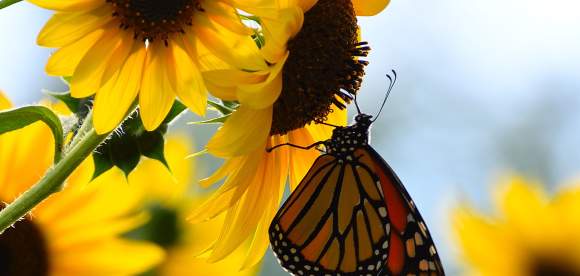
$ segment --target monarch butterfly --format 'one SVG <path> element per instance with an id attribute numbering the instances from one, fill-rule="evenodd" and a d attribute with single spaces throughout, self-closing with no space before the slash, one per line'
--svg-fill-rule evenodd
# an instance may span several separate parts
<path id="1" fill-rule="evenodd" d="M 388 75 L 390 85 L 380 110 L 373 121 L 371 115 L 361 113 L 355 98 L 358 114 L 353 125 L 345 127 L 335 126 L 331 139 L 318 142 L 306 147 L 284 143 L 267 150 L 270 151 L 280 146 L 292 146 L 304 149 L 316 148 L 323 144 L 325 151 L 314 163 L 304 178 L 276 214 L 269 228 L 269 235 L 271 246 L 282 267 L 294 275 L 444 275 L 443 267 L 424 221 L 408 193 L 393 170 L 369 144 L 369 131 L 371 125 L 379 115 L 396 80 L 396 72 L 393 71 L 394 78 Z"/>

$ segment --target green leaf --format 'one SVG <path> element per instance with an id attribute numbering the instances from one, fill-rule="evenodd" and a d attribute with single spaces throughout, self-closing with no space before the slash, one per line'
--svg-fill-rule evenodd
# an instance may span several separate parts
<path id="1" fill-rule="evenodd" d="M 235 109 L 230 108 L 223 104 L 218 103 L 210 100 L 208 100 L 208 105 L 209 105 L 214 108 L 223 115 L 227 115 L 231 114 L 234 110 Z"/>
<path id="2" fill-rule="evenodd" d="M 254 34 L 252 36 L 253 39 L 259 49 L 263 48 L 265 46 L 266 42 L 265 38 L 263 33 L 257 30 L 254 30 Z"/>
<path id="3" fill-rule="evenodd" d="M 74 98 L 73 98 L 69 92 L 55 92 L 47 90 L 42 90 L 43 93 L 53 97 L 63 102 L 68 108 L 68 109 L 74 113 L 78 112 L 81 106 L 81 102 L 80 99 Z"/>
<path id="4" fill-rule="evenodd" d="M 170 168 L 165 158 L 164 153 L 164 138 L 162 133 L 158 132 L 145 132 L 140 138 L 137 142 L 138 142 L 138 147 L 141 154 L 149 158 L 157 160 L 164 164 L 168 168 Z"/>
<path id="5" fill-rule="evenodd" d="M 195 158 L 201 156 L 202 156 L 208 153 L 208 150 L 207 149 L 203 149 L 203 150 L 196 152 L 187 156 L 186 158 Z"/>
<path id="6" fill-rule="evenodd" d="M 15 4 L 22 1 L 23 0 L 0 0 L 0 9 L 2 9 L 14 4 Z"/>
<path id="7" fill-rule="evenodd" d="M 63 76 L 60 78 L 62 82 L 66 85 L 70 87 L 70 84 L 72 80 L 72 76 Z"/>
<path id="8" fill-rule="evenodd" d="M 196 125 L 216 124 L 223 124 L 228 119 L 230 115 L 226 115 L 226 116 L 219 117 L 201 121 L 190 122 L 189 124 Z"/>
<path id="9" fill-rule="evenodd" d="M 163 122 L 163 124 L 168 124 L 172 122 L 172 121 L 186 110 L 187 108 L 184 104 L 177 100 L 176 99 L 174 103 L 168 114 Z"/>
<path id="10" fill-rule="evenodd" d="M 100 175 L 104 173 L 110 169 L 113 168 L 114 165 L 109 155 L 107 154 L 93 153 L 93 159 L 95 167 L 94 172 L 92 178 L 93 179 L 97 178 Z"/>
<path id="11" fill-rule="evenodd" d="M 38 121 L 44 122 L 52 131 L 55 141 L 55 146 L 54 163 L 58 162 L 62 156 L 62 150 L 64 142 L 64 134 L 60 119 L 53 111 L 46 107 L 42 106 L 28 106 L 4 111 L 0 111 L 0 134 L 20 129 Z"/>
<path id="12" fill-rule="evenodd" d="M 126 135 L 122 135 L 112 143 L 110 145 L 110 149 L 109 153 L 111 157 L 112 162 L 119 168 L 124 172 L 126 177 L 135 169 L 139 162 L 141 156 L 138 145 L 137 137 L 123 137 Z"/>
<path id="13" fill-rule="evenodd" d="M 244 20 L 254 21 L 255 22 L 259 24 L 261 23 L 260 17 L 256 16 L 244 15 L 240 14 L 240 17 Z"/>
<path id="14" fill-rule="evenodd" d="M 137 112 L 130 118 L 124 121 L 119 131 L 104 143 L 93 155 L 96 168 L 94 178 L 105 172 L 112 167 L 118 167 L 128 176 L 135 168 L 138 164 L 142 155 L 143 156 L 156 160 L 168 167 L 164 152 L 164 146 L 165 142 L 164 137 L 167 131 L 168 125 L 187 109 L 180 101 L 175 101 L 171 110 L 161 125 L 153 131 L 146 131 Z"/>
<path id="15" fill-rule="evenodd" d="M 222 100 L 222 104 L 232 110 L 236 110 L 239 106 L 239 102 L 235 101 L 228 101 Z"/>

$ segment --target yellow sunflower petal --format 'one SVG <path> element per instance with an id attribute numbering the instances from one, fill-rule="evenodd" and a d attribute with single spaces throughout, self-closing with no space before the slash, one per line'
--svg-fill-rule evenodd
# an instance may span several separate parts
<path id="1" fill-rule="evenodd" d="M 77 250 L 65 252 L 59 252 L 54 257 L 54 261 L 58 266 L 52 269 L 68 273 L 67 275 L 87 275 L 83 273 L 89 271 L 94 275 L 134 275 L 142 272 L 161 262 L 165 255 L 162 249 L 156 246 L 146 243 L 117 240 L 103 242 L 99 241 L 76 246 Z"/>
<path id="2" fill-rule="evenodd" d="M 21 129 L 0 135 L 0 200 L 6 202 L 10 202 L 39 180 L 44 174 L 52 162 L 54 150 L 54 139 L 49 128 L 43 122 L 37 122 Z M 34 158 L 29 157 L 34 156 Z"/>
<path id="3" fill-rule="evenodd" d="M 355 11 L 358 16 L 372 16 L 377 14 L 386 8 L 386 7 L 390 2 L 390 0 L 352 0 Z"/>
<path id="4" fill-rule="evenodd" d="M 216 183 L 220 180 L 224 178 L 231 172 L 238 168 L 242 167 L 245 159 L 240 157 L 241 158 L 232 158 L 225 161 L 223 165 L 210 176 L 204 179 L 200 180 L 200 184 L 203 188 L 207 188 Z"/>
<path id="5" fill-rule="evenodd" d="M 106 4 L 101 0 L 27 0 L 34 4 L 43 8 L 52 10 L 61 11 L 81 11 L 88 10 L 101 5 Z"/>
<path id="6" fill-rule="evenodd" d="M 216 244 L 209 259 L 210 262 L 218 261 L 224 258 L 238 247 L 252 234 L 262 215 L 268 208 L 264 208 L 263 203 L 268 201 L 269 194 L 267 193 L 263 183 L 261 184 L 255 182 L 264 179 L 256 179 L 256 176 L 268 175 L 270 172 L 266 171 L 266 166 L 262 163 L 256 172 L 253 178 L 249 179 L 250 184 L 245 191 L 240 187 L 235 188 L 243 195 L 232 207 L 228 212 L 219 238 L 217 239 Z"/>
<path id="7" fill-rule="evenodd" d="M 110 15 L 111 11 L 108 7 L 104 6 L 89 12 L 75 13 L 57 13 L 49 20 L 40 32 L 37 39 L 37 43 L 42 46 L 49 47 L 58 47 L 65 46 L 78 40 L 109 22 L 113 19 Z"/>
<path id="8" fill-rule="evenodd" d="M 250 36 L 255 32 L 252 29 L 242 23 L 236 9 L 231 6 L 221 2 L 217 1 L 209 1 L 204 3 L 204 9 L 211 20 L 216 22 L 231 31 L 238 34 Z"/>
<path id="9" fill-rule="evenodd" d="M 71 82 L 71 96 L 79 98 L 84 98 L 92 95 L 100 88 L 103 75 L 108 68 L 108 63 L 109 61 L 123 44 L 123 35 L 117 30 L 110 30 L 93 46 L 81 60 L 74 73 Z"/>
<path id="10" fill-rule="evenodd" d="M 561 227 L 557 227 L 560 232 L 564 231 L 568 231 L 578 233 L 577 229 L 580 229 L 580 207 L 580 183 L 576 182 L 570 185 L 571 188 L 567 188 L 562 191 L 560 191 L 554 199 L 550 207 L 553 213 L 560 215 L 556 219 L 559 223 Z M 569 237 L 573 235 L 571 235 L 562 235 L 565 237 Z M 580 239 L 580 235 L 574 235 L 579 237 Z"/>
<path id="11" fill-rule="evenodd" d="M 73 227 L 65 230 L 53 228 L 50 230 L 57 230 L 52 233 L 53 237 L 51 246 L 57 250 L 65 250 L 69 248 L 96 240 L 101 240 L 120 235 L 134 229 L 138 226 L 146 222 L 148 217 L 144 214 L 143 214 L 129 218 L 106 222 L 108 223 L 104 226 L 102 221 L 97 221 L 92 224 L 86 224 L 79 227 Z M 45 227 L 50 228 L 50 222 L 40 222 L 45 223 Z"/>
<path id="12" fill-rule="evenodd" d="M 0 110 L 8 109 L 12 107 L 12 103 L 10 101 L 6 96 L 4 92 L 1 89 L 0 92 Z"/>
<path id="13" fill-rule="evenodd" d="M 249 72 L 232 69 L 222 69 L 220 70 L 214 70 L 206 71 L 202 74 L 207 86 L 213 95 L 224 100 L 238 100 L 237 91 L 237 86 L 247 84 L 256 84 L 264 82 L 269 75 L 268 71 Z"/>
<path id="14" fill-rule="evenodd" d="M 272 107 L 258 110 L 248 108 L 242 105 L 239 109 L 232 114 L 225 123 L 210 140 L 207 145 L 208 151 L 212 154 L 221 157 L 238 156 L 252 152 L 264 145 L 270 131 L 272 120 Z"/>
<path id="15" fill-rule="evenodd" d="M 209 82 L 213 83 L 217 86 L 232 87 L 239 85 L 245 85 L 258 84 L 266 81 L 271 72 L 267 71 L 249 72 L 238 70 L 212 70 L 203 72 L 203 77 Z"/>
<path id="16" fill-rule="evenodd" d="M 168 55 L 167 50 L 164 45 L 159 45 L 157 49 L 156 46 L 150 46 L 148 59 L 146 63 L 146 68 L 143 76 L 143 80 L 139 97 L 140 113 L 144 127 L 149 131 L 155 130 L 165 118 L 171 108 L 174 101 L 175 93 L 170 82 L 165 62 Z"/>
<path id="17" fill-rule="evenodd" d="M 267 247 L 267 229 L 271 220 L 275 213 L 280 201 L 283 189 L 288 173 L 288 159 L 287 152 L 281 151 L 269 153 L 261 152 L 254 153 L 253 159 L 258 159 L 260 162 L 252 177 L 247 179 L 235 188 L 240 197 L 228 212 L 219 238 L 216 243 L 210 256 L 209 261 L 217 261 L 222 259 L 232 252 L 250 236 L 254 236 L 252 244 L 243 268 L 252 267 L 261 259 Z M 261 225 L 257 233 L 256 226 Z"/>
<path id="18" fill-rule="evenodd" d="M 197 65 L 195 62 L 186 51 L 184 43 L 181 41 L 176 41 L 169 46 L 171 49 L 168 62 L 171 63 L 169 66 L 173 65 L 170 71 L 175 78 L 176 79 L 171 81 L 176 84 L 175 91 L 177 95 L 183 102 L 189 108 L 198 115 L 205 116 L 208 93 L 204 83 L 204 81 Z"/>
<path id="19" fill-rule="evenodd" d="M 514 272 L 523 266 L 521 253 L 522 249 L 517 247 L 518 245 L 510 241 L 510 236 L 505 234 L 505 229 L 490 223 L 484 219 L 474 214 L 469 207 L 464 207 L 455 211 L 453 215 L 453 224 L 466 259 L 479 269 L 482 275 L 522 275 Z M 501 252 L 503 258 L 499 258 L 489 252 Z"/>
<path id="20" fill-rule="evenodd" d="M 188 218 L 192 223 L 196 223 L 208 220 L 217 216 L 233 205 L 241 196 L 239 190 L 242 194 L 250 183 L 247 179 L 252 179 L 261 161 L 262 154 L 260 154 L 261 150 L 257 150 L 253 154 L 229 159 L 224 164 L 221 171 L 203 181 L 205 186 L 212 184 L 212 181 L 218 181 L 227 175 L 227 179 L 210 198 L 206 201 Z M 237 192 L 235 188 L 240 188 Z"/>
<path id="21" fill-rule="evenodd" d="M 237 91 L 237 97 L 240 103 L 254 109 L 263 109 L 273 105 L 278 98 L 282 90 L 283 77 L 281 73 L 284 67 L 285 62 L 288 57 L 288 52 L 278 64 L 274 65 L 267 80 L 260 84 L 240 85 Z"/>
<path id="22" fill-rule="evenodd" d="M 213 52 L 200 42 L 195 44 L 194 43 L 195 47 L 191 47 L 194 49 L 188 49 L 189 53 L 193 57 L 197 56 L 197 62 L 199 63 L 200 69 L 203 72 L 213 70 L 228 70 L 235 69 L 235 67 L 221 59 L 213 54 Z M 191 46 L 191 39 L 186 43 L 186 46 Z"/>
<path id="23" fill-rule="evenodd" d="M 206 83 L 206 86 L 213 96 L 214 96 L 223 100 L 228 101 L 236 101 L 237 99 L 237 92 L 235 87 L 224 87 L 218 86 L 212 83 Z"/>
<path id="24" fill-rule="evenodd" d="M 295 6 L 304 7 L 308 5 L 308 2 L 315 2 L 318 0 L 274 0 L 276 1 L 268 0 L 244 0 L 236 3 L 238 9 L 239 9 L 258 16 L 262 19 L 266 18 L 270 19 L 274 19 L 278 17 L 278 12 L 282 9 Z"/>
<path id="25" fill-rule="evenodd" d="M 55 52 L 50 58 L 46 65 L 46 73 L 51 76 L 72 76 L 76 68 L 82 59 L 91 48 L 104 34 L 104 30 L 98 29 L 75 42 L 64 47 Z"/>
<path id="26" fill-rule="evenodd" d="M 106 133 L 116 128 L 124 118 L 130 107 L 137 96 L 141 84 L 144 62 L 146 58 L 146 49 L 140 45 L 135 44 L 130 55 L 125 61 L 123 67 L 100 88 L 96 95 L 94 105 L 94 126 L 97 133 Z"/>
<path id="27" fill-rule="evenodd" d="M 278 2 L 280 6 L 280 8 L 285 8 L 289 7 L 296 6 L 300 7 L 304 12 L 308 11 L 319 1 L 317 0 L 279 0 Z"/>
<path id="28" fill-rule="evenodd" d="M 263 182 L 266 196 L 267 194 L 265 208 L 260 220 L 245 261 L 241 269 L 246 269 L 255 266 L 263 257 L 269 245 L 268 233 L 270 224 L 272 219 L 275 215 L 281 200 L 288 172 L 289 156 L 287 151 L 279 151 L 270 155 L 268 169 L 272 172 L 257 180 Z M 280 136 L 272 139 L 276 140 L 278 144 L 282 142 Z"/>
<path id="29" fill-rule="evenodd" d="M 211 23 L 210 19 L 203 15 L 194 17 L 193 32 L 197 35 L 194 39 L 199 39 L 212 53 L 229 63 L 240 69 L 245 69 L 255 71 L 267 69 L 267 65 L 262 56 L 257 46 L 251 37 L 234 33 L 221 26 Z"/>
<path id="30" fill-rule="evenodd" d="M 266 60 L 271 63 L 279 63 L 287 54 L 287 50 L 286 46 L 287 42 L 299 32 L 302 27 L 304 19 L 303 11 L 297 7 L 291 7 L 279 11 L 279 13 L 277 17 L 270 19 L 263 19 L 263 32 L 267 42 L 261 50 Z"/>
<path id="31" fill-rule="evenodd" d="M 504 190 L 499 192 L 496 197 L 497 206 L 500 208 L 501 213 L 505 215 L 507 222 L 511 224 L 516 234 L 526 235 L 528 239 L 543 239 L 544 236 L 542 227 L 537 227 L 543 224 L 543 216 L 546 206 L 546 197 L 537 184 L 528 183 L 523 178 L 516 176 L 508 176 L 502 182 L 506 184 Z"/>
<path id="32" fill-rule="evenodd" d="M 264 215 L 261 220 L 260 220 L 255 233 L 249 250 L 248 250 L 246 258 L 240 269 L 240 270 L 244 270 L 249 269 L 257 265 L 262 259 L 269 246 L 268 232 L 271 221 L 275 214 L 275 212 L 271 211 L 272 212 L 265 211 L 269 214 Z M 276 210 L 275 208 L 269 208 L 272 210 Z"/>
<path id="33" fill-rule="evenodd" d="M 290 184 L 291 190 L 294 190 L 302 179 L 306 174 L 316 159 L 321 154 L 316 149 L 306 150 L 293 148 L 289 148 L 286 150 L 290 151 L 290 180 Z M 288 142 L 297 145 L 307 146 L 317 142 L 312 137 L 310 133 L 307 129 L 304 128 L 295 130 L 288 133 Z"/>
<path id="34" fill-rule="evenodd" d="M 321 124 L 312 123 L 309 125 L 305 126 L 312 138 L 314 142 L 327 140 L 327 139 L 331 138 L 332 134 L 334 128 L 332 127 Z M 340 126 L 345 126 L 347 123 L 347 109 L 340 109 L 333 105 L 331 114 L 329 112 L 327 123 Z"/>

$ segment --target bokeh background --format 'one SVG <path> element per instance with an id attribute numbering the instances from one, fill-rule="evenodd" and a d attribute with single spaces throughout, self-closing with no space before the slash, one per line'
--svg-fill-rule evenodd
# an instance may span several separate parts
<path id="1" fill-rule="evenodd" d="M 462 270 L 449 220 L 450 210 L 461 202 L 469 201 L 482 210 L 493 210 L 489 197 L 496 179 L 503 173 L 516 171 L 544 182 L 551 191 L 558 189 L 557 185 L 580 175 L 580 57 L 580 2 L 573 0 L 553 0 L 548 2 L 537 0 L 443 0 L 439 1 L 393 0 L 389 8 L 377 17 L 359 19 L 364 39 L 370 42 L 373 49 L 360 98 L 362 110 L 371 114 L 377 111 L 388 83 L 384 75 L 392 69 L 398 70 L 399 79 L 381 118 L 374 124 L 372 144 L 399 174 L 429 225 L 449 275 L 460 275 Z M 17 105 L 33 103 L 42 98 L 41 89 L 59 91 L 65 89 L 60 81 L 46 76 L 42 70 L 51 50 L 35 46 L 36 34 L 51 14 L 24 2 L 0 11 L 0 86 Z M 215 128 L 179 125 L 178 131 L 190 133 L 200 148 Z M 285 275 L 269 253 L 262 267 L 262 275 Z M 205 156 L 196 175 L 206 177 L 218 162 Z"/>

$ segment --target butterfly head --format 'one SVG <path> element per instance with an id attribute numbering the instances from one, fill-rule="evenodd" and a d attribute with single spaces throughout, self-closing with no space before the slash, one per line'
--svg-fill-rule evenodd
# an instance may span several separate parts
<path id="1" fill-rule="evenodd" d="M 368 129 L 372 123 L 373 122 L 372 120 L 373 116 L 367 114 L 361 113 L 355 116 L 355 125 L 360 127 L 365 128 L 365 127 Z"/>

